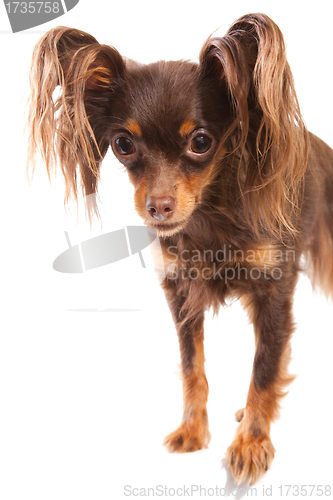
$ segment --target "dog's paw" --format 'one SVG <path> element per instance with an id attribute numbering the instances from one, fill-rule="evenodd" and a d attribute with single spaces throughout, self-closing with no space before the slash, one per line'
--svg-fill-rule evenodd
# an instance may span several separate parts
<path id="1" fill-rule="evenodd" d="M 244 410 L 245 410 L 244 408 L 239 410 L 235 413 L 235 419 L 237 422 L 241 422 L 242 418 L 243 420 L 244 414 Z"/>
<path id="2" fill-rule="evenodd" d="M 190 421 L 182 424 L 173 432 L 166 436 L 163 442 L 163 444 L 169 452 L 178 452 L 180 453 L 193 452 L 201 449 L 207 447 L 210 439 L 210 433 L 207 424 L 201 421 Z"/>
<path id="3" fill-rule="evenodd" d="M 259 436 L 254 436 L 247 432 L 241 430 L 237 433 L 233 442 L 227 451 L 225 462 L 229 467 L 236 483 L 239 485 L 245 481 L 251 486 L 256 483 L 261 476 L 267 471 L 274 457 L 275 450 L 268 435 L 263 434 Z"/>

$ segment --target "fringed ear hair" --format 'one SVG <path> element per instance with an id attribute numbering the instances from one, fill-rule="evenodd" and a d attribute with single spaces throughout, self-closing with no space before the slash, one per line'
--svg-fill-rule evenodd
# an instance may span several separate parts
<path id="1" fill-rule="evenodd" d="M 106 117 L 108 112 L 108 95 L 111 91 L 114 80 L 123 74 L 125 66 L 123 59 L 115 49 L 109 46 L 99 44 L 95 38 L 88 34 L 78 30 L 64 27 L 57 27 L 47 32 L 34 49 L 30 75 L 31 92 L 29 106 L 29 145 L 28 164 L 33 167 L 36 155 L 40 153 L 49 175 L 58 162 L 64 175 L 66 183 L 66 202 L 72 194 L 77 199 L 77 166 L 81 177 L 83 194 L 87 196 L 96 192 L 100 165 L 109 145 L 105 132 Z M 57 86 L 60 90 L 58 97 L 53 96 Z"/>
<path id="2" fill-rule="evenodd" d="M 225 140 L 232 140 L 232 147 L 239 150 L 240 161 L 238 175 L 244 206 L 244 214 L 258 235 L 262 229 L 268 230 L 281 237 L 286 232 L 295 234 L 294 218 L 298 215 L 302 181 L 307 164 L 308 141 L 307 131 L 302 120 L 294 87 L 293 78 L 287 61 L 283 36 L 279 29 L 270 18 L 262 14 L 251 14 L 241 18 L 233 24 L 224 37 L 208 39 L 200 53 L 200 64 L 202 75 L 217 74 L 227 92 L 233 108 L 233 121 L 226 133 Z"/>

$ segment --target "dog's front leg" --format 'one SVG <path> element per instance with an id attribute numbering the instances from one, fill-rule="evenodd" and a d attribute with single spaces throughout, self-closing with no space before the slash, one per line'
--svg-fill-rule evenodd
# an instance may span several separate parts
<path id="1" fill-rule="evenodd" d="M 204 312 L 200 311 L 195 317 L 185 321 L 181 309 L 185 301 L 183 297 L 178 297 L 175 283 L 165 287 L 165 291 L 169 306 L 173 315 L 179 339 L 181 360 L 181 368 L 183 387 L 183 417 L 180 426 L 173 432 L 166 436 L 163 443 L 170 452 L 190 452 L 195 451 L 207 446 L 210 438 L 206 405 L 208 394 L 208 385 L 204 368 L 204 349 L 203 347 L 204 335 L 203 325 L 204 321 Z"/>
<path id="2" fill-rule="evenodd" d="M 291 274 L 290 279 L 276 284 L 267 284 L 264 289 L 259 288 L 243 300 L 254 326 L 256 348 L 251 381 L 247 398 L 246 407 L 236 413 L 236 419 L 240 422 L 234 439 L 226 454 L 226 461 L 238 485 L 247 479 L 252 486 L 267 470 L 274 457 L 275 450 L 270 439 L 270 424 L 278 416 L 280 399 L 284 394 L 283 388 L 295 378 L 288 374 L 287 368 L 290 357 L 290 339 L 293 329 L 292 306 L 292 299 L 296 278 Z"/>

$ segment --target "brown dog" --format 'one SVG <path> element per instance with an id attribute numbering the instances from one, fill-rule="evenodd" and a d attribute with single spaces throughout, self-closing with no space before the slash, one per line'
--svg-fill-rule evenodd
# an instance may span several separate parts
<path id="1" fill-rule="evenodd" d="M 275 454 L 270 438 L 270 423 L 278 416 L 279 401 L 292 378 L 287 372 L 293 323 L 292 304 L 302 254 L 308 258 L 314 282 L 330 295 L 333 289 L 333 150 L 307 131 L 302 120 L 280 29 L 264 14 L 246 15 L 234 23 L 224 37 L 208 39 L 201 51 L 199 63 L 169 62 L 141 65 L 125 59 L 112 47 L 100 44 L 90 35 L 75 29 L 60 27 L 50 30 L 36 46 L 31 70 L 30 135 L 30 163 L 40 151 L 49 172 L 58 160 L 66 180 L 67 196 L 77 195 L 77 177 L 79 172 L 85 195 L 96 193 L 101 162 L 110 144 L 118 160 L 125 165 L 135 189 L 135 207 L 145 223 L 158 231 L 164 255 L 166 274 L 163 286 L 179 335 L 184 393 L 184 416 L 179 428 L 164 439 L 167 450 L 181 452 L 194 451 L 208 445 L 209 435 L 206 407 L 208 386 L 204 370 L 203 331 L 204 311 L 211 306 L 216 310 L 230 296 L 240 297 L 254 325 L 256 349 L 251 382 L 245 408 L 235 414 L 239 424 L 235 438 L 227 452 L 226 461 L 238 483 L 248 479 L 251 485 L 268 469 Z M 53 92 L 59 86 L 59 96 L 53 101 Z"/>

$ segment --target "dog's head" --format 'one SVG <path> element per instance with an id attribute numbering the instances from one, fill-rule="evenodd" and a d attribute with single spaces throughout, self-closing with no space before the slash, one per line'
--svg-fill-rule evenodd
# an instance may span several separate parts
<path id="1" fill-rule="evenodd" d="M 276 25 L 266 16 L 257 14 L 243 17 L 232 26 L 224 37 L 208 39 L 201 52 L 199 62 L 159 62 L 147 65 L 141 65 L 125 59 L 114 48 L 100 44 L 90 35 L 75 29 L 59 27 L 49 31 L 36 46 L 31 70 L 30 137 L 30 159 L 40 150 L 49 170 L 58 159 L 66 180 L 67 196 L 77 193 L 77 168 L 79 168 L 85 196 L 96 192 L 100 165 L 110 144 L 115 155 L 126 168 L 135 190 L 135 206 L 144 223 L 155 228 L 161 236 L 168 236 L 184 229 L 198 206 L 207 202 L 207 195 L 221 173 L 225 159 L 237 153 L 238 163 L 230 185 L 238 186 L 248 204 L 248 216 L 259 224 L 261 217 L 272 224 L 271 209 L 262 210 L 271 189 L 276 203 L 274 221 L 285 218 L 283 208 L 286 199 L 292 201 L 293 187 L 302 174 L 290 146 L 296 142 L 296 126 L 302 127 L 290 71 L 285 58 L 282 35 Z M 53 101 L 53 92 L 58 85 L 62 89 L 57 99 Z M 229 204 L 235 204 L 235 193 L 227 196 Z M 263 187 L 267 188 L 263 197 L 257 194 Z"/>
<path id="2" fill-rule="evenodd" d="M 230 116 L 229 102 L 219 90 L 219 85 L 217 81 L 201 74 L 197 65 L 186 62 L 160 62 L 145 66 L 139 66 L 128 64 L 124 70 L 122 82 L 116 86 L 110 96 L 110 118 L 108 126 L 109 141 L 115 155 L 126 167 L 131 181 L 135 189 L 135 204 L 137 211 L 147 225 L 152 226 L 162 235 L 168 235 L 180 230 L 184 227 L 195 209 L 201 202 L 204 189 L 212 182 L 216 171 L 215 156 Z"/>

